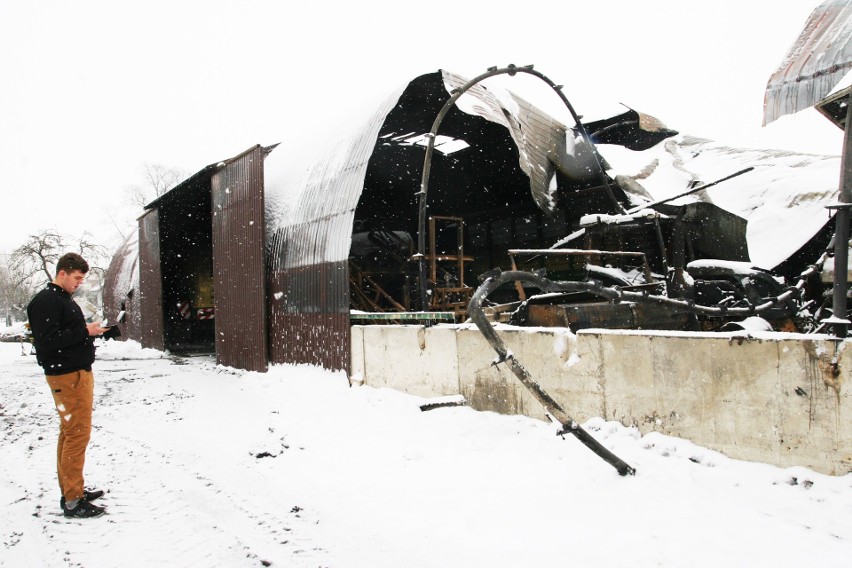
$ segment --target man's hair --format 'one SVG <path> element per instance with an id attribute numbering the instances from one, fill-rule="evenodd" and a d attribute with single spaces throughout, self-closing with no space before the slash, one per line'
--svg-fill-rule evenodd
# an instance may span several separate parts
<path id="1" fill-rule="evenodd" d="M 89 266 L 86 260 L 80 255 L 76 253 L 70 252 L 63 255 L 58 261 L 56 267 L 56 271 L 57 275 L 62 270 L 69 274 L 74 271 L 79 271 L 85 274 L 89 271 Z"/>

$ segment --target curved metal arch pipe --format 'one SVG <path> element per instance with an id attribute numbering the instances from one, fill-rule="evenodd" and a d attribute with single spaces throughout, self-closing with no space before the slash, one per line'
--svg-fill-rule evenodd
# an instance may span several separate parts
<path id="1" fill-rule="evenodd" d="M 426 218 L 428 187 L 435 140 L 439 129 L 446 115 L 458 99 L 471 88 L 486 79 L 494 76 L 507 74 L 511 76 L 522 73 L 537 77 L 549 85 L 560 98 L 571 114 L 584 141 L 592 147 L 594 146 L 580 118 L 562 91 L 562 85 L 558 85 L 530 65 L 519 67 L 511 64 L 503 68 L 492 67 L 454 91 L 437 115 L 430 131 L 427 135 L 427 143 L 419 195 L 418 238 L 419 283 L 421 310 L 426 311 L 429 304 L 427 295 L 426 241 Z M 605 174 L 603 166 L 596 152 L 593 152 L 598 171 L 608 196 L 618 210 L 624 214 L 624 209 L 615 198 Z"/>
<path id="2" fill-rule="evenodd" d="M 620 476 L 635 475 L 636 469 L 617 456 L 590 434 L 561 407 L 532 377 L 509 349 L 491 325 L 482 308 L 482 304 L 489 294 L 505 283 L 516 281 L 524 282 L 533 285 L 545 292 L 588 290 L 614 301 L 618 299 L 618 291 L 590 283 L 582 282 L 554 282 L 536 274 L 519 271 L 499 272 L 495 269 L 475 292 L 469 303 L 468 312 L 471 319 L 499 355 L 493 364 L 506 363 L 518 379 L 544 407 L 551 418 L 562 426 L 559 434 L 571 434 L 616 470 Z"/>

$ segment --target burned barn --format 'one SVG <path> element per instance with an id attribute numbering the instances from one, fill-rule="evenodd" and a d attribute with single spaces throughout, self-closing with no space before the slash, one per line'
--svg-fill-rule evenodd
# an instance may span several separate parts
<path id="1" fill-rule="evenodd" d="M 298 179 L 279 174 L 290 157 L 285 148 L 255 146 L 234 158 L 210 164 L 147 206 L 137 232 L 114 257 L 104 306 L 110 319 L 125 310 L 125 336 L 171 351 L 214 350 L 222 364 L 261 371 L 270 362 L 312 363 L 335 369 L 350 368 L 350 326 L 354 323 L 429 323 L 463 321 L 480 275 L 496 269 L 545 272 L 551 280 L 581 282 L 683 301 L 667 306 L 612 301 L 585 290 L 543 295 L 519 282 L 505 284 L 490 296 L 487 309 L 494 320 L 526 325 L 676 329 L 717 329 L 746 310 L 784 293 L 783 278 L 767 271 L 787 261 L 786 271 L 796 275 L 809 263 L 814 234 L 827 234 L 828 215 L 809 221 L 805 237 L 785 243 L 781 258 L 755 264 L 750 228 L 759 196 L 740 208 L 718 204 L 756 184 L 753 155 L 733 153 L 708 141 L 681 136 L 655 119 L 630 108 L 611 118 L 565 125 L 516 94 L 441 70 L 415 78 L 390 96 L 351 136 L 344 138 Z M 800 296 L 787 295 L 763 315 L 778 329 L 794 329 Z M 613 165 L 625 153 L 649 154 L 648 167 L 621 175 Z M 836 195 L 836 188 L 799 197 L 821 208 Z M 689 303 L 721 307 L 722 312 L 702 313 L 683 308 Z M 716 155 L 713 165 L 687 173 L 689 164 Z M 666 163 L 677 163 L 675 184 Z M 669 184 L 662 192 L 657 177 Z M 441 114 L 440 129 L 431 132 Z"/>
<path id="2" fill-rule="evenodd" d="M 126 336 L 138 340 L 145 346 L 177 352 L 216 352 L 218 361 L 236 367 L 259 370 L 266 369 L 266 313 L 262 158 L 272 149 L 256 146 L 233 158 L 209 165 L 146 206 L 146 212 L 138 219 L 138 232 L 131 235 L 115 255 L 109 269 L 105 293 L 105 315 L 111 321 L 120 321 Z"/>
<path id="3" fill-rule="evenodd" d="M 107 319 L 121 322 L 124 337 L 171 351 L 214 350 L 219 364 L 264 371 L 269 363 L 306 363 L 347 371 L 350 383 L 392 388 L 420 396 L 460 396 L 473 408 L 553 420 L 625 475 L 635 472 L 571 418 L 594 416 L 689 439 L 737 458 L 811 467 L 833 474 L 851 471 L 850 422 L 843 413 L 849 369 L 845 361 L 848 279 L 843 277 L 848 238 L 832 239 L 848 218 L 849 174 L 836 181 L 841 157 L 732 147 L 670 130 L 658 120 L 630 108 L 596 120 L 580 119 L 558 85 L 531 67 L 494 68 L 471 81 L 445 70 L 423 75 L 401 85 L 350 133 L 317 158 L 298 162 L 299 140 L 251 148 L 236 157 L 210 164 L 146 207 L 137 230 L 117 252 L 108 273 L 104 299 Z M 482 78 L 523 73 L 539 77 L 566 106 L 570 120 L 559 120 L 528 101 Z M 849 171 L 848 89 L 823 101 L 822 111 L 847 130 L 844 172 Z M 800 99 L 808 79 L 781 73 L 781 99 Z M 822 16 L 837 7 L 829 1 L 814 12 L 812 30 L 843 28 Z M 826 61 L 838 62 L 830 41 Z"/>

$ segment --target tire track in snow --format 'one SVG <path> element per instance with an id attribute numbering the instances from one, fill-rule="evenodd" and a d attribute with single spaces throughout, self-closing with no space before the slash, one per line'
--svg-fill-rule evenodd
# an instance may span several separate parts
<path id="1" fill-rule="evenodd" d="M 172 376 L 184 371 L 172 361 L 146 362 L 143 370 L 134 369 L 134 361 L 99 361 L 96 373 L 95 421 L 87 461 L 87 483 L 109 491 L 98 503 L 107 507 L 107 515 L 96 519 L 65 519 L 59 508 L 59 494 L 55 474 L 55 415 L 41 371 L 28 359 L 27 364 L 0 378 L 5 389 L 0 416 L 4 457 L 0 461 L 0 505 L 7 510 L 1 518 L 13 520 L 0 533 L 0 566 L 26 566 L 35 558 L 43 568 L 135 566 L 195 566 L 202 567 L 260 566 L 264 561 L 273 566 L 322 567 L 328 553 L 314 542 L 317 520 L 281 495 L 257 495 L 237 479 L 218 479 L 200 474 L 205 462 L 189 454 L 179 454 L 145 438 L 146 432 L 127 431 L 127 426 L 144 428 L 149 421 L 181 420 L 179 404 L 194 394 L 173 388 L 181 383 Z M 152 379 L 161 371 L 169 379 L 165 394 Z"/>
<path id="2" fill-rule="evenodd" d="M 291 503 L 281 508 L 270 495 L 257 495 L 241 484 L 247 477 L 238 480 L 216 479 L 200 472 L 205 462 L 196 458 L 182 446 L 174 446 L 177 450 L 158 444 L 151 432 L 116 427 L 98 434 L 109 476 L 106 486 L 112 488 L 109 497 L 115 503 L 109 509 L 109 518 L 130 525 L 138 523 L 147 531 L 152 520 L 161 518 L 168 530 L 163 531 L 163 549 L 181 550 L 178 566 L 258 566 L 263 560 L 277 565 L 317 567 L 325 554 L 309 537 L 315 531 L 312 520 Z M 179 388 L 181 373 L 195 371 L 179 362 L 163 359 L 145 370 L 163 378 L 159 387 L 140 379 L 139 372 L 129 368 L 135 363 L 118 361 L 101 363 L 110 377 L 104 384 L 100 403 L 105 425 L 111 420 L 122 420 L 126 412 L 146 413 L 140 425 L 153 421 L 181 421 L 181 406 L 195 395 Z M 156 558 L 159 565 L 171 565 L 169 558 Z"/>
<path id="3" fill-rule="evenodd" d="M 57 419 L 41 369 L 36 365 L 34 357 L 12 358 L 12 365 L 4 366 L 0 381 L 0 445 L 2 452 L 0 459 L 0 509 L 2 509 L 0 566 L 38 566 L 48 568 L 55 566 L 80 566 L 67 555 L 68 548 L 56 536 L 56 525 L 68 522 L 59 511 L 59 490 L 56 482 L 55 455 Z M 84 535 L 78 527 L 76 536 L 99 538 L 103 536 L 102 528 L 92 525 L 87 528 Z"/>
<path id="4" fill-rule="evenodd" d="M 145 546 L 143 565 L 174 566 L 257 566 L 263 561 L 290 566 L 319 566 L 325 553 L 303 536 L 311 532 L 310 522 L 292 509 L 286 517 L 269 510 L 269 504 L 258 503 L 238 487 L 226 491 L 185 462 L 178 462 L 173 455 L 157 451 L 139 440 L 125 436 L 113 435 L 119 439 L 106 445 L 132 445 L 135 449 L 132 459 L 114 462 L 110 473 L 109 486 L 116 488 L 109 493 L 108 519 L 118 533 L 111 536 L 121 542 L 120 551 L 139 547 L 133 539 L 136 532 L 155 536 L 155 542 L 140 543 Z M 153 554 L 157 549 L 169 551 L 165 556 Z M 164 480 L 163 471 L 169 471 L 170 477 Z"/>

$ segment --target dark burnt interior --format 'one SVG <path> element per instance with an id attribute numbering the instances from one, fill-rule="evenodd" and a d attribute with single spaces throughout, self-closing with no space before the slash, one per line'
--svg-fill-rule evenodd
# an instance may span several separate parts
<path id="1" fill-rule="evenodd" d="M 214 305 L 212 245 L 212 228 L 210 178 L 212 172 L 208 168 L 189 178 L 149 207 L 156 205 L 159 211 L 160 249 L 162 280 L 162 300 L 165 348 L 176 353 L 214 352 L 214 323 L 212 309 Z"/>
<path id="2" fill-rule="evenodd" d="M 430 173 L 427 216 L 461 218 L 463 223 L 464 264 L 461 279 L 456 260 L 438 260 L 436 279 L 441 285 L 464 284 L 475 288 L 478 275 L 495 267 L 510 269 L 509 248 L 546 248 L 566 236 L 585 211 L 614 212 L 614 207 L 597 181 L 578 185 L 557 173 L 558 194 L 555 212 L 543 212 L 536 204 L 530 192 L 530 179 L 520 168 L 518 150 L 507 129 L 500 125 L 465 113 L 453 107 L 441 124 L 439 136 L 450 138 L 450 144 L 462 139 L 469 147 L 449 153 L 442 152 L 440 140 L 436 142 Z M 421 184 L 425 146 L 412 143 L 412 139 L 430 131 L 435 118 L 449 97 L 440 72 L 419 77 L 411 82 L 384 123 L 368 166 L 364 190 L 355 213 L 350 267 L 353 273 L 353 308 L 368 311 L 417 309 L 417 262 L 410 260 L 417 247 L 418 193 Z M 444 257 L 457 255 L 458 221 L 439 221 L 435 228 L 436 253 Z M 394 305 L 375 288 L 380 288 L 399 305 Z M 365 300 L 358 288 L 365 292 L 370 300 Z M 373 283 L 363 281 L 365 274 Z"/>

